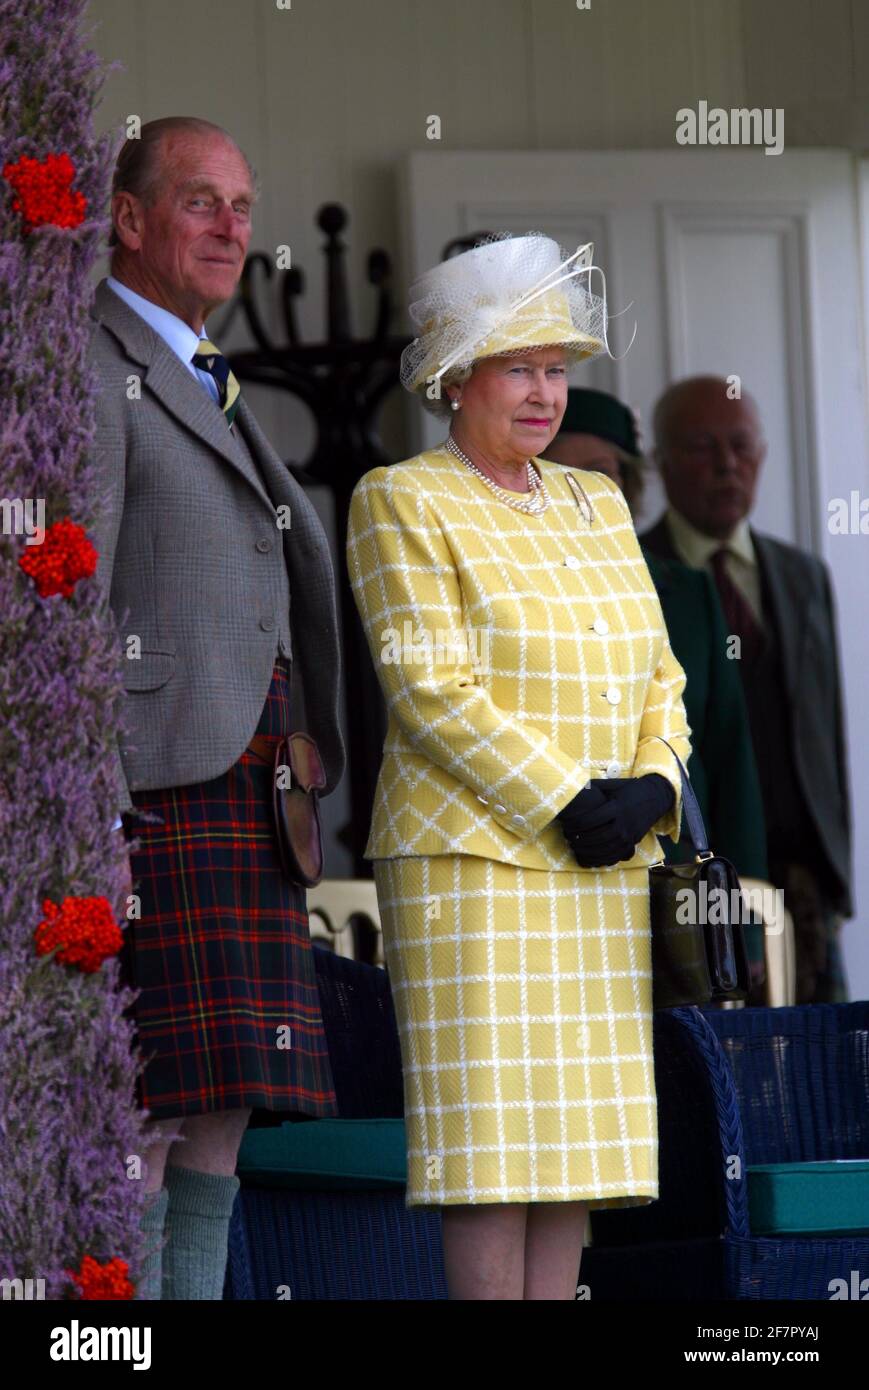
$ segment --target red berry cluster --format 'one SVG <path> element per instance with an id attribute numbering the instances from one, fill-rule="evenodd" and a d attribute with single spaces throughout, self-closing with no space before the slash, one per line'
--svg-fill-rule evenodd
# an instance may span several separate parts
<path id="1" fill-rule="evenodd" d="M 13 210 L 21 214 L 24 234 L 28 234 L 36 227 L 49 224 L 64 228 L 77 227 L 84 219 L 87 201 L 82 193 L 72 191 L 71 186 L 76 171 L 68 153 L 49 155 L 42 161 L 24 155 L 16 163 L 8 163 L 3 166 L 3 176 L 17 195 L 12 202 Z"/>
<path id="2" fill-rule="evenodd" d="M 78 1272 L 67 1271 L 74 1283 L 79 1286 L 80 1296 L 83 1300 L 131 1300 L 134 1296 L 134 1287 L 128 1276 L 128 1263 L 117 1257 L 102 1265 L 91 1256 L 85 1255 L 82 1260 Z"/>
<path id="3" fill-rule="evenodd" d="M 122 944 L 122 933 L 113 916 L 110 904 L 105 897 L 65 897 L 60 908 L 49 899 L 43 901 L 44 918 L 35 930 L 35 947 L 38 955 L 45 955 L 57 948 L 61 947 L 56 958 L 61 963 L 76 966 L 84 973 L 94 973 L 99 970 L 103 961 L 119 951 Z"/>
<path id="4" fill-rule="evenodd" d="M 69 519 L 63 519 L 47 527 L 42 544 L 25 547 L 25 552 L 19 559 L 20 568 L 35 581 L 40 596 L 44 598 L 59 593 L 69 599 L 78 580 L 92 575 L 96 570 L 98 555 L 82 528 Z"/>

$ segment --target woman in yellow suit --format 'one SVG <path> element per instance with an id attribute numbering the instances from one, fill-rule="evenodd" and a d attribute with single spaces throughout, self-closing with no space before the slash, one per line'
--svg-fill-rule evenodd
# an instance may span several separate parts
<path id="1" fill-rule="evenodd" d="M 566 259 L 555 241 L 538 235 L 496 238 L 439 265 L 416 283 L 411 311 L 420 333 L 402 357 L 402 381 L 452 425 L 444 445 L 362 477 L 352 497 L 347 552 L 353 590 L 386 700 L 388 724 L 366 857 L 372 859 L 402 1050 L 408 1154 L 407 1205 L 441 1206 L 447 1279 L 452 1298 L 574 1299 L 588 1208 L 644 1204 L 658 1196 L 656 1097 L 653 1070 L 648 865 L 662 857 L 656 834 L 678 839 L 681 810 L 680 774 L 664 738 L 685 762 L 691 750 L 683 703 L 684 673 L 671 652 L 659 603 L 619 487 L 601 473 L 574 474 L 540 458 L 565 413 L 568 364 L 604 350 L 606 303 L 590 289 L 589 247 Z"/>

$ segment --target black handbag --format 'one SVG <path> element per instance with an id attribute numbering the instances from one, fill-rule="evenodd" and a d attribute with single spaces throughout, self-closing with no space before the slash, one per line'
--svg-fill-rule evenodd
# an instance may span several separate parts
<path id="1" fill-rule="evenodd" d="M 649 867 L 653 989 L 653 1008 L 657 1010 L 709 1003 L 720 1000 L 744 1000 L 749 994 L 750 974 L 743 923 L 748 906 L 732 862 L 710 851 L 699 804 L 682 761 L 664 738 L 680 768 L 684 819 L 696 855 L 693 861 L 676 864 L 658 863 Z"/>

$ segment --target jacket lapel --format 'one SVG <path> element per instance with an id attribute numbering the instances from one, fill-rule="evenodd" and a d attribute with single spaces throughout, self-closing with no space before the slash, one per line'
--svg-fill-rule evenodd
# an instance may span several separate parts
<path id="1" fill-rule="evenodd" d="M 130 358 L 145 367 L 144 384 L 179 423 L 216 451 L 223 459 L 246 479 L 268 505 L 272 504 L 255 469 L 240 450 L 235 450 L 225 418 L 199 382 L 154 330 L 102 281 L 96 289 L 93 314 L 119 341 Z"/>
<path id="2" fill-rule="evenodd" d="M 784 564 L 784 553 L 770 538 L 759 534 L 750 527 L 750 533 L 780 642 L 783 675 L 787 692 L 792 701 L 797 702 L 799 697 L 803 646 L 809 631 L 808 610 L 812 600 L 811 590 L 803 583 L 803 568 Z M 802 614 L 803 621 L 797 623 L 793 621 L 794 614 Z"/>
<path id="3" fill-rule="evenodd" d="M 770 615 L 780 636 L 782 671 L 788 696 L 795 702 L 799 697 L 803 645 L 809 628 L 808 622 L 794 623 L 793 613 L 807 614 L 813 596 L 803 580 L 803 568 L 787 565 L 785 553 L 772 540 L 749 527 L 763 584 L 772 611 Z M 641 544 L 662 558 L 678 559 L 664 515 L 652 528 L 639 537 Z"/>
<path id="4" fill-rule="evenodd" d="M 286 465 L 277 454 L 262 431 L 242 393 L 235 419 L 236 427 L 240 429 L 250 451 L 262 470 L 270 505 L 275 508 L 282 504 L 291 505 L 291 526 L 295 525 L 296 519 L 293 504 L 296 500 L 298 486 Z M 257 481 L 259 489 L 262 493 L 262 481 L 258 476 Z"/>

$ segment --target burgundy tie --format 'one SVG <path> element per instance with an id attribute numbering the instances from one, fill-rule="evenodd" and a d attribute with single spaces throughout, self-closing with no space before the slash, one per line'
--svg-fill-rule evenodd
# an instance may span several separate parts
<path id="1" fill-rule="evenodd" d="M 722 546 L 710 556 L 715 582 L 721 601 L 728 633 L 737 635 L 741 640 L 741 657 L 749 665 L 754 663 L 764 644 L 763 633 L 756 620 L 751 607 L 741 590 L 731 578 L 725 566 L 728 549 Z"/>

